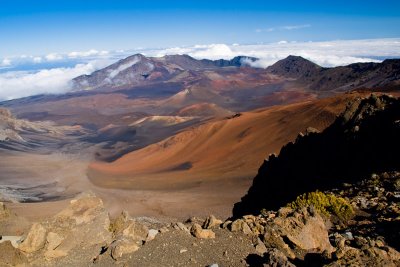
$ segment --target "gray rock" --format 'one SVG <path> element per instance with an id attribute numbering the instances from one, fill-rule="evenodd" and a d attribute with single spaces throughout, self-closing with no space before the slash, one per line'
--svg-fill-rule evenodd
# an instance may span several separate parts
<path id="1" fill-rule="evenodd" d="M 150 229 L 148 232 L 147 239 L 146 237 L 146 242 L 153 240 L 159 232 L 158 230 L 154 229 Z"/>
<path id="2" fill-rule="evenodd" d="M 355 239 L 353 238 L 353 234 L 349 231 L 345 232 L 343 235 L 346 239 L 351 240 Z"/>

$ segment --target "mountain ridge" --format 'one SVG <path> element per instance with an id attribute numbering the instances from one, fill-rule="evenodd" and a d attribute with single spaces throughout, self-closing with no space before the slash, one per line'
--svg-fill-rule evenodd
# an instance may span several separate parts
<path id="1" fill-rule="evenodd" d="M 168 55 L 161 57 L 147 57 L 141 54 L 136 54 L 120 60 L 102 69 L 96 71 L 91 74 L 78 76 L 72 80 L 72 85 L 75 91 L 84 90 L 103 89 L 107 87 L 131 86 L 143 84 L 146 81 L 154 82 L 159 81 L 165 81 L 185 71 L 190 71 L 211 69 L 227 67 L 236 67 L 249 66 L 249 62 L 255 62 L 257 58 L 242 56 L 235 57 L 230 60 L 221 59 L 217 60 L 202 59 L 198 60 L 188 55 Z M 245 63 L 245 59 L 249 61 Z"/>
<path id="2" fill-rule="evenodd" d="M 398 137 L 400 133 L 400 99 L 386 95 L 378 96 L 374 94 L 367 98 L 359 98 L 351 102 L 343 113 L 327 128 L 323 132 L 319 133 L 314 129 L 307 130 L 306 134 L 299 134 L 296 140 L 283 146 L 278 156 L 274 154 L 270 155 L 261 166 L 251 188 L 241 201 L 236 204 L 233 211 L 234 216 L 259 213 L 262 208 L 275 209 L 293 200 L 297 196 L 303 193 L 340 187 L 342 183 L 352 183 L 363 177 L 376 173 L 388 171 L 394 171 L 400 169 L 400 162 L 396 155 L 400 145 Z"/>
<path id="3" fill-rule="evenodd" d="M 153 136 L 151 138 L 135 136 L 135 129 L 130 125 L 135 121 L 152 116 L 178 116 L 190 114 L 194 118 L 193 123 L 198 124 L 214 118 L 220 119 L 233 114 L 276 105 L 283 105 L 332 96 L 345 92 L 357 90 L 373 91 L 398 90 L 400 82 L 400 59 L 386 60 L 382 63 L 359 63 L 333 68 L 323 68 L 301 57 L 290 56 L 265 69 L 251 67 L 245 64 L 258 59 L 241 56 L 228 60 L 198 60 L 186 55 L 171 55 L 159 58 L 149 58 L 139 54 L 128 57 L 90 75 L 81 77 L 79 82 L 87 85 L 92 89 L 75 91 L 60 95 L 50 95 L 34 96 L 0 103 L 0 106 L 8 108 L 18 118 L 37 121 L 52 121 L 60 125 L 79 125 L 91 132 L 100 130 L 113 124 L 111 143 L 103 144 L 108 150 L 101 153 L 101 158 L 114 159 L 128 150 L 120 149 L 123 144 L 127 145 L 127 134 L 131 136 L 130 142 L 135 142 L 131 149 L 143 147 L 138 144 L 146 140 L 146 145 L 153 141 L 158 141 L 174 134 L 177 128 L 173 128 L 154 139 L 155 135 L 151 132 L 144 134 Z M 182 129 L 188 125 L 182 124 Z M 109 150 L 121 151 L 116 153 Z"/>
<path id="4" fill-rule="evenodd" d="M 168 55 L 161 57 L 147 57 L 141 54 L 135 54 L 119 61 L 105 68 L 96 71 L 91 74 L 79 76 L 72 80 L 74 90 L 110 89 L 116 87 L 130 87 L 153 82 L 164 82 L 176 77 L 185 71 L 196 71 L 189 74 L 195 80 L 199 78 L 196 72 L 229 67 L 251 67 L 253 63 L 260 59 L 257 58 L 245 56 L 238 56 L 228 60 L 221 59 L 215 60 L 203 59 L 199 60 L 187 55 Z M 319 66 L 315 63 L 300 56 L 289 55 L 289 56 L 279 61 L 264 69 L 266 73 L 277 75 L 294 80 L 298 83 L 313 91 L 329 91 L 334 90 L 347 91 L 359 88 L 375 88 L 379 86 L 395 86 L 399 85 L 400 73 L 400 59 L 387 59 L 380 63 L 366 62 L 368 63 L 355 63 L 344 66 L 333 67 L 329 68 Z"/>
<path id="5" fill-rule="evenodd" d="M 382 88 L 400 86 L 400 59 L 387 59 L 380 63 L 369 62 L 363 63 L 354 63 L 344 66 L 325 68 L 318 65 L 302 57 L 296 56 L 289 56 L 266 68 L 266 72 L 295 79 L 300 83 L 310 90 L 315 91 L 328 91 L 332 90 L 345 91 L 350 91 L 359 88 L 368 88 L 372 89 L 378 87 Z"/>

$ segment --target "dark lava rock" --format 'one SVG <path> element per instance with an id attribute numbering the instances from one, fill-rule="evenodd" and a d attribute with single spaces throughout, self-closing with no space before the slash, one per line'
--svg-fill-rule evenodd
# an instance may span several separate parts
<path id="1" fill-rule="evenodd" d="M 235 218 L 246 214 L 259 214 L 262 208 L 275 210 L 293 200 L 299 195 L 305 192 L 337 188 L 344 183 L 353 183 L 359 181 L 373 173 L 378 173 L 400 169 L 400 159 L 398 155 L 400 148 L 400 128 L 396 123 L 400 118 L 400 99 L 384 95 L 380 96 L 372 95 L 368 98 L 356 100 L 348 105 L 347 109 L 337 118 L 335 122 L 321 133 L 316 133 L 305 135 L 300 135 L 294 143 L 289 143 L 282 148 L 278 157 L 272 156 L 263 163 L 248 192 L 239 203 L 235 204 L 233 212 Z"/>

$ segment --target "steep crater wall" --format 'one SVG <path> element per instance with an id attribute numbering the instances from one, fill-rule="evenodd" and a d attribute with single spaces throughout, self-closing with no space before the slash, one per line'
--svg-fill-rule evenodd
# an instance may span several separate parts
<path id="1" fill-rule="evenodd" d="M 371 173 L 396 170 L 400 170 L 400 158 L 398 152 L 400 148 L 400 99 L 384 95 L 380 96 L 372 95 L 368 98 L 355 100 L 347 106 L 346 110 L 336 119 L 334 123 L 321 133 L 310 130 L 305 135 L 300 134 L 294 143 L 289 143 L 281 149 L 279 156 L 272 155 L 263 163 L 248 192 L 234 207 L 233 212 L 234 217 L 246 214 L 257 214 L 262 209 L 276 209 L 295 199 L 299 195 L 305 192 L 328 189 L 341 186 L 344 182 L 355 182 Z"/>

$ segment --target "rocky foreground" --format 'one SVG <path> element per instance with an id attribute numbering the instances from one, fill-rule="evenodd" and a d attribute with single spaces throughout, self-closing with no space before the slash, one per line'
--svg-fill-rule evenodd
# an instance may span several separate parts
<path id="1" fill-rule="evenodd" d="M 131 266 L 337 266 L 400 266 L 400 164 L 398 154 L 399 142 L 400 100 L 392 97 L 374 95 L 366 99 L 360 99 L 351 104 L 332 126 L 320 134 L 310 129 L 305 136 L 301 135 L 295 142 L 284 147 L 278 157 L 272 156 L 265 162 L 248 193 L 234 208 L 234 219 L 222 221 L 211 215 L 207 218 L 190 218 L 184 222 L 165 223 L 152 218 L 132 218 L 125 212 L 115 219 L 110 217 L 101 200 L 92 193 L 84 193 L 71 200 L 69 206 L 51 218 L 30 225 L 7 208 L 5 203 L 0 203 L 0 266 L 108 266 L 112 265 Z"/>
<path id="2" fill-rule="evenodd" d="M 334 213 L 328 214 L 313 205 L 293 208 L 290 204 L 276 211 L 263 211 L 259 216 L 247 215 L 232 221 L 222 221 L 212 216 L 205 219 L 191 218 L 184 222 L 164 223 L 148 218 L 131 218 L 126 212 L 115 218 L 111 220 L 100 199 L 91 193 L 85 193 L 72 200 L 69 206 L 50 219 L 33 224 L 29 230 L 21 236 L 11 235 L 3 235 L 0 245 L 0 266 L 86 266 L 90 265 L 105 266 L 115 265 L 128 266 L 310 266 L 341 266 L 346 265 L 361 266 L 399 266 L 400 262 L 400 210 L 399 206 L 400 194 L 400 172 L 373 174 L 373 176 L 353 185 L 348 184 L 344 190 L 325 191 L 325 195 L 333 195 L 344 200 L 351 205 L 352 213 L 350 218 L 344 220 Z M 8 226 L 19 219 L 2 203 L 0 207 L 0 228 L 4 234 Z"/>

